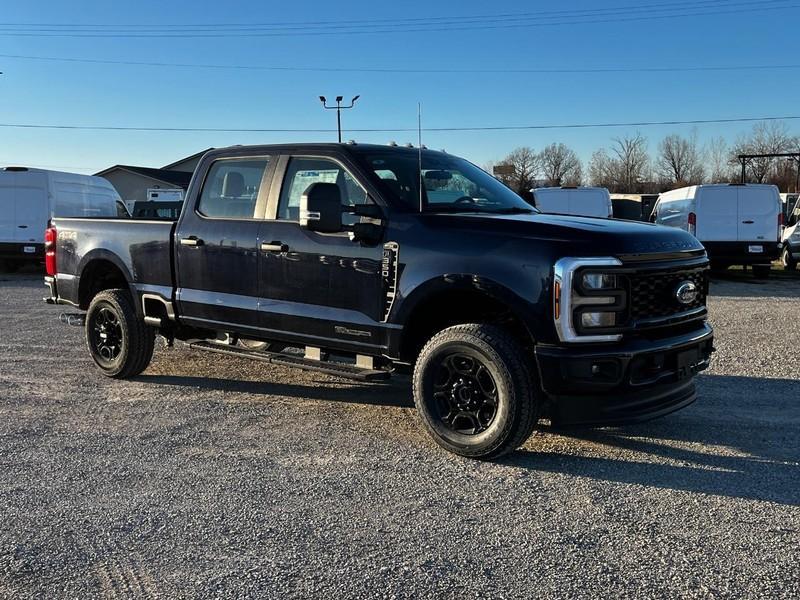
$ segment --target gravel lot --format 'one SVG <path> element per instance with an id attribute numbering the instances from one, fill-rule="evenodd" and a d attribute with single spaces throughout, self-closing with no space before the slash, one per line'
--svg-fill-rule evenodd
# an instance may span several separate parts
<path id="1" fill-rule="evenodd" d="M 627 428 L 540 433 L 518 452 L 498 464 L 469 461 L 441 452 L 417 426 L 406 380 L 382 386 L 356 384 L 328 376 L 175 348 L 158 348 L 152 367 L 133 382 L 105 380 L 92 366 L 79 329 L 58 324 L 59 308 L 43 305 L 40 275 L 0 275 L 0 597 L 399 597 L 787 597 L 800 597 L 800 280 L 729 280 L 712 283 L 711 311 L 719 342 L 712 368 L 700 378 L 700 399 L 692 407 L 660 420 Z"/>

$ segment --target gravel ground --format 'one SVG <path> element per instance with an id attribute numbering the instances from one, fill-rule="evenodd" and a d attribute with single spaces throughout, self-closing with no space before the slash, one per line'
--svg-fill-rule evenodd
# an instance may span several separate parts
<path id="1" fill-rule="evenodd" d="M 59 308 L 44 306 L 39 275 L 0 276 L 0 432 L 0 597 L 385 597 L 389 598 L 494 597 L 799 597 L 800 582 L 800 280 L 714 282 L 710 304 L 719 352 L 699 382 L 700 398 L 693 406 L 663 419 L 632 427 L 537 434 L 522 450 L 498 463 L 470 462 L 439 450 L 417 426 L 406 379 L 384 386 L 357 384 L 322 375 L 176 348 L 158 349 L 152 366 L 134 382 L 107 381 L 92 366 L 79 329 L 58 324 Z"/>

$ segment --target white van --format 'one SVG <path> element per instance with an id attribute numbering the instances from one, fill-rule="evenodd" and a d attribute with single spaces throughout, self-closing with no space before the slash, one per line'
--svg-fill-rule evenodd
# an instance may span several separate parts
<path id="1" fill-rule="evenodd" d="M 611 218 L 613 214 L 612 202 L 609 192 L 606 188 L 594 187 L 564 187 L 537 188 L 532 191 L 534 198 L 534 207 L 545 213 L 550 213 L 607 218 Z"/>
<path id="2" fill-rule="evenodd" d="M 731 265 L 760 265 L 753 270 L 756 275 L 766 275 L 769 271 L 769 264 L 780 255 L 783 224 L 782 202 L 776 186 L 762 184 L 711 184 L 681 188 L 660 194 L 651 219 L 658 224 L 680 228 L 694 235 L 703 243 L 714 268 L 724 269 Z"/>
<path id="3" fill-rule="evenodd" d="M 41 262 L 44 255 L 44 234 L 48 220 L 54 217 L 116 217 L 122 204 L 120 197 L 110 182 L 100 177 L 21 167 L 8 167 L 0 171 L 0 270 L 14 270 L 23 264 Z"/>

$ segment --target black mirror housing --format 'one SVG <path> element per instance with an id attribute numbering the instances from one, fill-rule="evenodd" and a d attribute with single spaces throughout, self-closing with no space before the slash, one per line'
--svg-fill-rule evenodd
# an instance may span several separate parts
<path id="1" fill-rule="evenodd" d="M 343 231 L 342 218 L 341 193 L 337 184 L 318 182 L 309 186 L 303 194 L 300 201 L 299 220 L 300 226 L 321 233 L 335 233 Z"/>

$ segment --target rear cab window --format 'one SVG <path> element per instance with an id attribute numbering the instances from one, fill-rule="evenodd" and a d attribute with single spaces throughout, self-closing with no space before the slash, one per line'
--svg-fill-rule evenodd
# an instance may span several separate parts
<path id="1" fill-rule="evenodd" d="M 197 207 L 197 212 L 203 216 L 210 218 L 243 219 L 253 219 L 257 217 L 256 212 L 259 196 L 263 191 L 265 174 L 269 163 L 269 157 L 218 159 L 212 164 L 205 179 Z"/>

